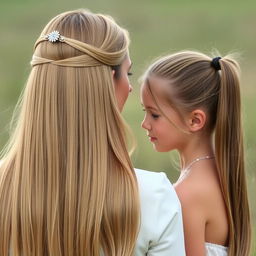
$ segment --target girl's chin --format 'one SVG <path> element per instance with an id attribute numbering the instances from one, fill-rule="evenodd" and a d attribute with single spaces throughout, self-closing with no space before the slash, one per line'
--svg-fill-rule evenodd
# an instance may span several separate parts
<path id="1" fill-rule="evenodd" d="M 159 147 L 154 144 L 153 143 L 153 147 L 155 151 L 160 152 L 168 152 L 171 150 L 165 150 L 167 149 L 161 148 Z"/>

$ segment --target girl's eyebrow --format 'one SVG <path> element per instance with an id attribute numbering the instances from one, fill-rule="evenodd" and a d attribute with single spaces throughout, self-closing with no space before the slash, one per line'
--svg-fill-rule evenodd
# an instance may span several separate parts
<path id="1" fill-rule="evenodd" d="M 145 108 L 156 111 L 160 111 L 158 109 L 150 106 L 146 106 Z"/>
<path id="2" fill-rule="evenodd" d="M 151 106 L 144 106 L 142 102 L 141 104 L 143 108 L 144 107 L 146 109 L 157 111 L 160 111 L 158 109 Z"/>

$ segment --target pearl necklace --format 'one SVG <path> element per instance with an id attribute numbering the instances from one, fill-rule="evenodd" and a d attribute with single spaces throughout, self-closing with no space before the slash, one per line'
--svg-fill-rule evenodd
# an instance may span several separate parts
<path id="1" fill-rule="evenodd" d="M 177 182 L 178 183 L 182 182 L 188 175 L 190 173 L 191 169 L 192 166 L 197 162 L 203 160 L 213 159 L 214 157 L 215 156 L 210 156 L 206 155 L 208 156 L 203 156 L 195 159 L 185 168 L 184 168 L 183 172 L 178 179 Z"/>

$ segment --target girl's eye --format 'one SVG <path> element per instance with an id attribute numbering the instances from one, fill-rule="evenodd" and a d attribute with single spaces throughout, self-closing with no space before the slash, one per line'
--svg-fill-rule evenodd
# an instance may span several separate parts
<path id="1" fill-rule="evenodd" d="M 132 76 L 134 74 L 132 72 L 128 72 L 127 74 L 128 76 Z"/>
<path id="2" fill-rule="evenodd" d="M 145 114 L 150 114 L 153 119 L 157 119 L 161 116 L 159 114 L 155 114 L 151 112 L 149 112 L 144 108 L 141 110 L 148 113 Z"/>
<path id="3" fill-rule="evenodd" d="M 150 115 L 154 118 L 152 119 L 156 119 L 159 118 L 159 115 L 151 113 L 153 114 Z"/>

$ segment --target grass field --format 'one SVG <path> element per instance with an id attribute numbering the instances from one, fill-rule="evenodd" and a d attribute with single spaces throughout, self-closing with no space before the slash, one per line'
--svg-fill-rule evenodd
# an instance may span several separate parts
<path id="1" fill-rule="evenodd" d="M 71 1 L 65 0 L 61 1 L 53 0 L 38 1 L 26 0 L 22 1 L 18 0 L 1 0 L 0 7 L 0 31 L 1 35 L 0 48 L 0 149 L 4 146 L 8 137 L 8 126 L 14 106 L 25 82 L 30 69 L 29 63 L 32 55 L 33 45 L 45 23 L 52 17 L 63 11 L 78 8 L 87 8 L 95 12 L 107 13 L 115 17 L 118 22 L 129 30 L 132 39 L 131 50 L 131 56 L 133 63 L 133 76 L 132 81 L 134 90 L 128 101 L 124 113 L 125 118 L 132 128 L 139 145 L 133 157 L 134 165 L 140 168 L 167 172 L 172 182 L 177 178 L 178 172 L 173 162 L 173 155 L 154 152 L 140 125 L 143 115 L 140 103 L 138 78 L 149 63 L 158 56 L 171 52 L 184 49 L 196 49 L 208 53 L 217 48 L 223 54 L 233 51 L 241 53 L 243 110 L 243 116 L 249 191 L 255 231 L 256 215 L 255 187 L 256 145 L 255 133 L 256 129 L 256 87 L 255 83 L 256 35 L 255 25 L 256 21 L 256 2 L 251 0 L 243 1 L 208 1 L 162 0 L 158 1 L 148 0 L 134 1 L 95 0 L 83 1 L 75 0 Z M 255 251 L 252 255 L 256 255 Z"/>

